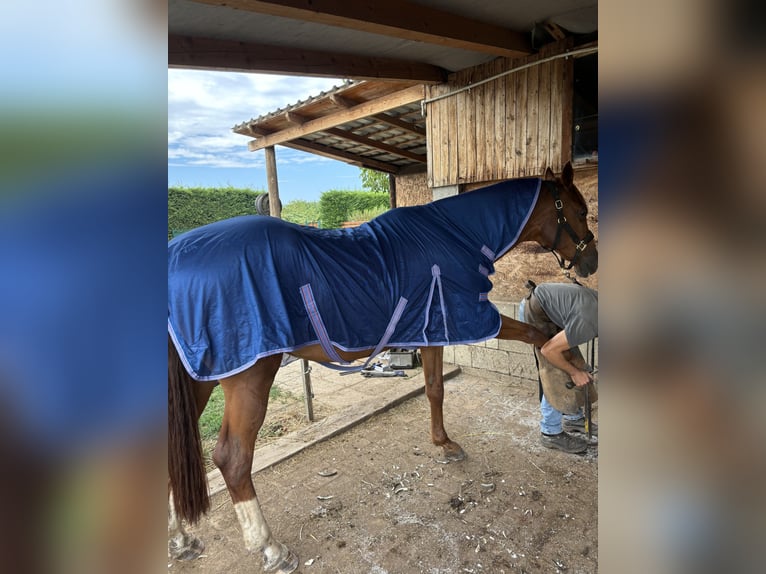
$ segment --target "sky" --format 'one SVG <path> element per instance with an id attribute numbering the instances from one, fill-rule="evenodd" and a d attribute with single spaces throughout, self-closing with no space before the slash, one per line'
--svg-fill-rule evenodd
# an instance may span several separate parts
<path id="1" fill-rule="evenodd" d="M 266 190 L 267 186 L 264 151 L 251 152 L 247 150 L 248 137 L 233 133 L 230 129 L 235 125 L 295 103 L 342 84 L 343 79 L 333 79 L 205 71 L 168 69 L 168 186 L 173 187 L 237 187 Z M 298 199 L 310 201 L 318 200 L 322 192 L 332 189 L 360 189 L 359 168 L 334 160 L 276 145 L 279 192 L 283 203 Z"/>

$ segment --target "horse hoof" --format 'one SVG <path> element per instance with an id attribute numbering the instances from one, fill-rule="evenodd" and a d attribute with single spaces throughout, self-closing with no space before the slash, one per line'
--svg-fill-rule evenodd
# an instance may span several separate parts
<path id="1" fill-rule="evenodd" d="M 461 447 L 455 443 L 447 447 L 446 444 L 443 448 L 445 459 L 449 462 L 458 462 L 464 460 L 466 457 L 465 453 Z"/>
<path id="2" fill-rule="evenodd" d="M 297 556 L 291 551 L 289 551 L 288 555 L 284 558 L 277 571 L 281 574 L 289 574 L 293 572 L 297 569 L 299 564 Z"/>
<path id="3" fill-rule="evenodd" d="M 299 565 L 297 556 L 291 551 L 285 547 L 286 555 L 275 565 L 265 570 L 266 572 L 278 574 L 289 574 L 295 571 Z"/>
<path id="4" fill-rule="evenodd" d="M 180 548 L 176 548 L 171 542 L 169 549 L 171 558 L 178 561 L 189 561 L 198 558 L 203 552 L 205 548 L 204 543 L 199 538 L 193 537 L 189 543 L 189 544 Z"/>

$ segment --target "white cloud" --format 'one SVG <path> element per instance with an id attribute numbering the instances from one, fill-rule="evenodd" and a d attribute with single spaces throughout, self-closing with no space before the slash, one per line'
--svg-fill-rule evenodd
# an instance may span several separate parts
<path id="1" fill-rule="evenodd" d="M 313 96 L 341 84 L 342 80 L 284 76 L 170 69 L 168 73 L 168 158 L 173 160 L 172 165 L 200 165 L 223 168 L 240 167 L 253 167 L 262 164 L 262 154 L 249 152 L 247 148 L 248 137 L 232 133 L 231 128 L 235 125 Z M 286 164 L 328 160 L 309 154 L 298 154 L 290 150 L 280 150 L 279 163 Z"/>

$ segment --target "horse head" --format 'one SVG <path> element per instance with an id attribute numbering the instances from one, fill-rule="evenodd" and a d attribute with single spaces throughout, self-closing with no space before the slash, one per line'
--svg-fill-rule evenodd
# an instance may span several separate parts
<path id="1" fill-rule="evenodd" d="M 553 252 L 562 268 L 567 270 L 574 267 L 576 274 L 581 277 L 586 277 L 596 272 L 598 265 L 598 254 L 593 234 L 589 229 L 587 223 L 588 208 L 585 199 L 573 182 L 573 169 L 571 163 L 567 162 L 560 177 L 556 176 L 551 169 L 547 168 L 543 181 L 538 206 L 542 205 L 544 214 L 539 221 L 539 235 L 534 238 L 541 246 Z"/>

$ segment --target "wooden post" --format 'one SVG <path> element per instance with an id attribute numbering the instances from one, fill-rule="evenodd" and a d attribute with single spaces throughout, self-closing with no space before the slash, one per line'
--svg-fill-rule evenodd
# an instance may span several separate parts
<path id="1" fill-rule="evenodd" d="M 278 187 L 275 150 L 273 146 L 264 148 L 266 160 L 266 168 L 268 184 L 269 206 L 270 215 L 277 218 L 281 218 L 281 211 Z M 311 385 L 310 372 L 310 367 L 307 360 L 302 359 L 301 364 L 304 395 L 307 417 L 310 422 L 314 421 L 313 408 L 313 393 Z"/>
<path id="2" fill-rule="evenodd" d="M 266 166 L 270 211 L 270 215 L 277 218 L 281 218 L 281 211 L 278 186 L 278 180 L 277 175 L 275 150 L 273 146 L 265 147 Z"/>
<path id="3" fill-rule="evenodd" d="M 313 393 L 311 385 L 310 370 L 309 362 L 305 359 L 301 359 L 301 365 L 304 390 L 304 394 L 307 417 L 310 423 L 314 421 L 313 408 Z"/>

